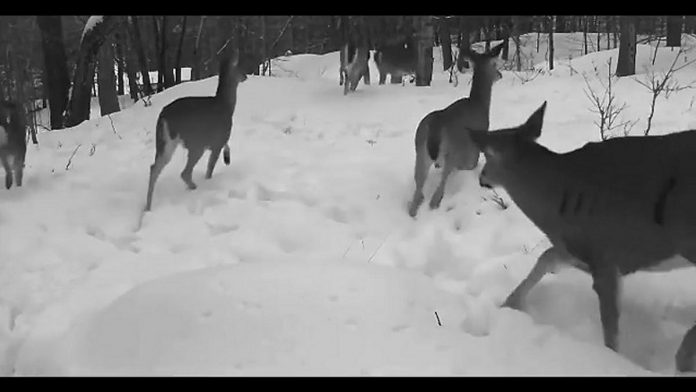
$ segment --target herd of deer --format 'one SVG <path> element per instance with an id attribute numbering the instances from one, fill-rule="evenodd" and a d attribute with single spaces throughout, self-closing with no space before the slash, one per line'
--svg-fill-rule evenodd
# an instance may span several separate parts
<path id="1" fill-rule="evenodd" d="M 455 170 L 473 170 L 482 152 L 486 162 L 478 177 L 482 187 L 502 186 L 525 215 L 546 234 L 553 246 L 541 255 L 530 273 L 507 298 L 503 306 L 520 309 L 524 299 L 533 287 L 558 264 L 568 264 L 590 273 L 598 299 L 605 346 L 614 350 L 618 348 L 620 278 L 635 271 L 669 269 L 663 261 L 678 256 L 687 260 L 679 268 L 696 262 L 696 131 L 683 131 L 661 136 L 623 137 L 586 145 L 563 155 L 552 151 L 535 142 L 541 133 L 546 101 L 520 126 L 494 131 L 488 131 L 492 84 L 502 77 L 496 66 L 502 44 L 481 54 L 467 49 L 462 54 L 474 65 L 470 96 L 460 99 L 443 109 L 431 112 L 420 121 L 415 134 L 415 190 L 407 212 L 414 218 L 423 200 L 423 187 L 431 166 L 442 167 L 442 177 L 430 201 L 430 208 L 437 208 L 442 199 L 447 178 Z M 188 159 L 181 176 L 189 189 L 196 189 L 191 172 L 207 148 L 211 151 L 205 177 L 210 178 L 222 150 L 226 165 L 230 162 L 228 144 L 236 102 L 237 86 L 247 78 L 237 66 L 238 55 L 233 54 L 222 61 L 216 95 L 209 97 L 186 97 L 178 99 L 163 108 L 156 122 L 156 154 L 150 172 L 145 211 L 150 211 L 155 182 L 180 143 L 188 150 Z M 6 172 L 5 185 L 9 190 L 14 180 L 21 187 L 26 146 L 24 125 L 16 105 L 3 101 L 0 105 L 0 160 Z M 686 334 L 676 354 L 676 368 L 680 371 L 696 371 L 696 329 L 695 325 Z M 341 71 L 347 89 L 354 88 L 356 56 L 366 56 L 358 50 L 351 53 L 346 49 L 344 55 L 351 59 Z M 377 53 L 376 58 L 381 73 L 406 73 L 407 67 L 390 64 L 385 53 Z"/>

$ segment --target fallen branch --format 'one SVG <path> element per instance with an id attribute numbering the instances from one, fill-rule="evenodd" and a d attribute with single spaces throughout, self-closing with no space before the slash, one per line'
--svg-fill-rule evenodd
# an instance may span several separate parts
<path id="1" fill-rule="evenodd" d="M 70 164 L 71 166 L 72 159 L 75 155 L 78 150 L 81 146 L 81 144 L 78 144 L 70 156 L 65 168 L 66 171 L 69 170 Z"/>

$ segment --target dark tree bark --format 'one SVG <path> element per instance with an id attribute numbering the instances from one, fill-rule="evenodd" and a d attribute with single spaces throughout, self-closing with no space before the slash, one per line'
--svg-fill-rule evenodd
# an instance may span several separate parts
<path id="1" fill-rule="evenodd" d="M 515 45 L 515 59 L 516 69 L 519 73 L 521 70 L 521 56 L 520 33 L 520 28 L 522 20 L 522 16 L 513 16 L 511 22 L 511 34 L 513 41 Z"/>
<path id="2" fill-rule="evenodd" d="M 114 41 L 115 54 L 115 58 L 117 67 L 117 95 L 120 96 L 125 94 L 125 80 L 124 76 L 125 70 L 123 51 L 122 45 L 118 36 Z"/>
<path id="3" fill-rule="evenodd" d="M 554 17 L 555 19 L 555 31 L 559 33 L 565 33 L 566 31 L 565 22 L 566 20 L 564 15 L 558 15 Z"/>
<path id="4" fill-rule="evenodd" d="M 117 41 L 123 49 L 124 56 L 125 70 L 128 79 L 129 93 L 130 97 L 136 102 L 139 98 L 139 87 L 137 81 L 137 60 L 131 43 L 127 31 L 128 27 L 126 23 L 123 23 L 120 30 L 116 32 L 115 37 Z"/>
<path id="5" fill-rule="evenodd" d="M 206 19 L 206 16 L 201 16 L 195 41 L 193 51 L 193 59 L 191 75 L 191 80 L 199 80 L 201 77 L 201 70 L 200 47 L 200 41 Z"/>
<path id="6" fill-rule="evenodd" d="M 681 47 L 681 38 L 683 22 L 683 16 L 677 16 L 671 15 L 667 17 L 667 32 L 666 45 L 669 47 Z"/>
<path id="7" fill-rule="evenodd" d="M 105 15 L 100 23 L 97 23 L 90 31 L 86 32 L 82 38 L 78 55 L 72 86 L 72 90 L 65 119 L 65 126 L 71 127 L 89 119 L 91 98 L 91 93 L 94 80 L 96 58 L 100 48 L 116 24 L 118 17 L 109 15 Z"/>
<path id="8" fill-rule="evenodd" d="M 37 16 L 37 22 L 40 28 L 44 58 L 44 67 L 50 107 L 50 115 L 51 129 L 59 129 L 63 128 L 63 114 L 67 107 L 70 84 L 69 76 L 67 66 L 67 59 L 64 47 L 61 16 L 52 16 Z"/>
<path id="9" fill-rule="evenodd" d="M 149 73 L 149 69 L 147 59 L 142 42 L 138 21 L 135 15 L 128 17 L 129 34 L 130 40 L 137 55 L 143 82 L 143 93 L 148 96 L 154 93 L 151 83 Z"/>
<path id="10" fill-rule="evenodd" d="M 433 53 L 433 22 L 431 17 L 427 16 L 418 16 L 414 18 L 416 34 L 415 39 L 417 51 L 416 84 L 416 86 L 429 86 L 432 80 L 433 60 L 432 51 Z"/>
<path id="11" fill-rule="evenodd" d="M 114 73 L 114 56 L 112 44 L 108 40 L 99 48 L 97 77 L 98 83 L 98 99 L 101 111 L 101 117 L 115 112 L 120 110 L 119 104 L 116 92 L 116 81 Z"/>
<path id="12" fill-rule="evenodd" d="M 548 27 L 548 41 L 549 65 L 549 69 L 552 70 L 554 69 L 554 43 L 553 39 L 554 29 L 553 16 L 551 16 L 549 20 Z"/>
<path id="13" fill-rule="evenodd" d="M 619 50 L 616 72 L 616 76 L 627 76 L 635 74 L 636 46 L 636 31 L 635 16 L 620 16 L 620 26 L 621 30 Z"/>
<path id="14" fill-rule="evenodd" d="M 444 15 L 440 17 L 439 23 L 440 39 L 441 43 L 443 59 L 443 66 L 444 70 L 448 70 L 452 65 L 453 61 L 452 58 L 451 39 L 449 25 L 447 18 Z"/>
<path id="15" fill-rule="evenodd" d="M 160 32 L 161 36 L 160 44 L 160 73 L 162 74 L 163 88 L 162 90 L 173 86 L 174 84 L 174 80 L 173 71 L 168 60 L 167 52 L 168 46 L 167 42 L 168 30 L 167 23 L 168 19 L 166 15 L 163 15 L 161 21 L 161 28 Z"/>
<path id="16" fill-rule="evenodd" d="M 584 50 L 584 54 L 587 55 L 588 53 L 588 22 L 589 18 L 585 15 L 583 18 L 583 36 Z"/>
<path id="17" fill-rule="evenodd" d="M 179 41 L 176 58 L 175 65 L 175 84 L 181 83 L 181 59 L 184 39 L 186 32 L 187 20 L 187 16 L 184 15 L 182 18 L 182 28 Z"/>

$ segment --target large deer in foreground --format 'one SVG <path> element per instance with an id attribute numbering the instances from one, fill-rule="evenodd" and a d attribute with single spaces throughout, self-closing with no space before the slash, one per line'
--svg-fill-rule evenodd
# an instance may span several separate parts
<path id="1" fill-rule="evenodd" d="M 151 167 L 145 211 L 150 210 L 155 183 L 162 170 L 169 162 L 178 145 L 182 143 L 188 151 L 188 160 L 180 176 L 189 188 L 195 190 L 196 186 L 192 179 L 192 171 L 206 149 L 211 150 L 205 178 L 210 179 L 221 152 L 224 148 L 224 161 L 228 166 L 230 161 L 228 141 L 231 133 L 232 119 L 236 105 L 238 84 L 246 80 L 246 76 L 238 67 L 238 51 L 221 60 L 218 86 L 215 96 L 199 97 L 184 97 L 176 100 L 163 108 L 158 118 L 156 126 L 156 153 L 155 160 Z"/>
<path id="2" fill-rule="evenodd" d="M 488 131 L 492 84 L 502 77 L 497 68 L 497 58 L 504 46 L 504 42 L 489 51 L 481 54 L 463 48 L 462 56 L 470 59 L 473 64 L 473 74 L 469 97 L 461 98 L 444 109 L 431 112 L 422 119 L 417 128 L 415 138 L 416 157 L 414 175 L 416 188 L 409 206 L 409 215 L 415 217 L 424 197 L 423 188 L 432 164 L 438 162 L 436 166 L 444 165 L 441 180 L 430 202 L 430 208 L 438 208 L 442 199 L 446 182 L 450 174 L 455 170 L 470 170 L 476 167 L 479 157 L 480 151 L 471 141 L 469 134 L 473 130 Z"/>
<path id="3" fill-rule="evenodd" d="M 483 187 L 502 186 L 527 217 L 548 236 L 553 246 L 541 255 L 530 273 L 508 297 L 503 306 L 519 309 L 528 293 L 556 263 L 568 263 L 591 274 L 598 298 L 605 345 L 616 351 L 618 347 L 620 277 L 639 270 L 667 270 L 678 266 L 662 264 L 666 259 L 679 255 L 696 264 L 696 131 L 684 131 L 662 136 L 629 137 L 613 138 L 600 143 L 589 143 L 577 150 L 562 154 L 553 152 L 535 142 L 541 133 L 546 102 L 522 126 L 497 131 L 472 133 L 473 140 L 485 155 L 486 161 L 479 180 Z M 676 355 L 676 366 L 679 371 L 696 371 L 696 325 L 686 334 Z"/>

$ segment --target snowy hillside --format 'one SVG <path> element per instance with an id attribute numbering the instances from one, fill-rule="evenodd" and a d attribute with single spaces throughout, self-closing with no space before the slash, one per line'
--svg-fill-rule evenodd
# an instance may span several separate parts
<path id="1" fill-rule="evenodd" d="M 624 280 L 619 354 L 603 346 L 597 299 L 588 275 L 569 269 L 546 277 L 530 294 L 525 313 L 498 307 L 510 291 L 523 279 L 548 243 L 502 191 L 501 196 L 511 206 L 503 211 L 478 184 L 478 171 L 456 173 L 450 178 L 440 210 L 422 207 L 415 221 L 405 210 L 413 191 L 414 131 L 422 116 L 468 94 L 471 74 L 462 74 L 454 88 L 438 61 L 432 87 L 361 85 L 347 97 L 338 85 L 338 53 L 282 57 L 283 77 L 251 77 L 241 85 L 231 140 L 231 166 L 219 163 L 212 180 L 203 180 L 203 162 L 194 171 L 195 191 L 188 191 L 179 177 L 186 155 L 180 148 L 157 182 L 152 211 L 140 219 L 154 150 L 154 125 L 161 108 L 178 97 L 214 94 L 218 77 L 180 85 L 152 97 L 152 106 L 134 105 L 108 118 L 96 118 L 71 129 L 40 133 L 39 147 L 29 145 L 24 187 L 0 191 L 0 375 L 481 375 L 674 375 L 674 355 L 685 331 L 696 322 L 696 269 L 659 273 L 637 273 Z M 593 74 L 617 49 L 572 58 L 572 66 L 543 72 L 528 83 L 509 70 L 494 87 L 491 112 L 492 129 L 517 125 L 544 101 L 549 101 L 541 143 L 556 151 L 567 151 L 599 139 L 581 73 Z M 693 90 L 685 89 L 658 100 L 653 126 L 655 135 L 696 127 Z M 636 134 L 644 127 L 651 93 L 629 77 L 617 82 L 617 99 L 627 102 L 626 116 L 638 120 Z M 655 64 L 658 71 L 670 65 L 676 51 L 661 47 Z M 690 65 L 675 75 L 685 83 L 696 79 L 696 65 Z M 650 46 L 638 47 L 638 71 L 649 61 Z M 429 199 L 440 176 L 431 173 L 425 191 Z"/>

